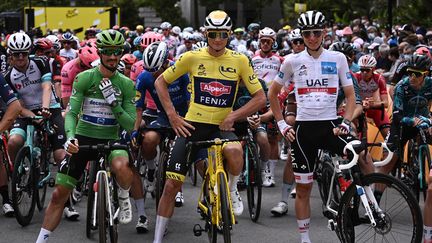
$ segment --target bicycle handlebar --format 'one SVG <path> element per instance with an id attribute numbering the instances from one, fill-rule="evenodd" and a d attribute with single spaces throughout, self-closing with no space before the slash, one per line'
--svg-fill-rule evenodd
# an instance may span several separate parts
<path id="1" fill-rule="evenodd" d="M 114 150 L 127 150 L 128 148 L 128 146 L 123 144 L 97 144 L 95 145 L 80 145 L 79 148 L 80 150 L 89 151 L 95 150 L 99 152 L 108 152 Z"/>
<path id="2" fill-rule="evenodd" d="M 249 139 L 249 136 L 244 136 L 234 139 L 223 139 L 217 138 L 210 140 L 200 141 L 192 142 L 188 142 L 187 145 L 188 148 L 192 146 L 207 147 L 209 147 L 213 145 L 221 145 L 228 142 L 235 142 L 244 141 Z"/>
<path id="3" fill-rule="evenodd" d="M 351 161 L 347 164 L 339 165 L 339 169 L 342 170 L 346 170 L 351 168 L 358 163 L 359 153 L 366 149 L 370 146 L 379 146 L 387 150 L 388 151 L 388 155 L 385 159 L 381 161 L 374 162 L 372 163 L 376 166 L 383 166 L 389 163 L 391 159 L 393 156 L 394 152 L 390 151 L 386 143 L 367 143 L 365 144 L 358 140 L 355 140 L 350 142 L 345 146 L 343 151 L 345 155 L 346 153 L 347 155 L 347 150 L 349 150 L 353 153 L 353 157 Z"/>

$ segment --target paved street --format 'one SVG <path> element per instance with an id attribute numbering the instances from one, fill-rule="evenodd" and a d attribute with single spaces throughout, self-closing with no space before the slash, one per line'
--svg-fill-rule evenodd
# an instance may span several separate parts
<path id="1" fill-rule="evenodd" d="M 271 208 L 280 200 L 280 187 L 283 164 L 278 162 L 276 178 L 277 186 L 273 188 L 263 188 L 263 198 L 261 215 L 258 223 L 254 223 L 250 220 L 247 209 L 247 199 L 245 191 L 242 192 L 245 209 L 243 215 L 238 218 L 238 224 L 234 226 L 232 233 L 233 242 L 239 242 L 258 243 L 271 242 L 275 243 L 284 242 L 299 242 L 300 238 L 297 232 L 297 224 L 294 215 L 294 200 L 290 199 L 289 204 L 290 208 L 287 216 L 276 218 L 270 213 Z M 169 224 L 169 228 L 168 233 L 165 238 L 165 242 L 208 242 L 206 233 L 199 237 L 195 237 L 192 230 L 195 223 L 203 223 L 196 211 L 196 202 L 198 195 L 199 189 L 191 185 L 190 180 L 186 180 L 184 187 L 185 199 L 186 201 L 184 206 L 180 208 L 176 208 L 175 213 Z M 1 231 L 0 242 L 35 242 L 41 226 L 43 218 L 43 212 L 36 211 L 32 223 L 28 226 L 24 228 L 19 225 L 15 218 L 6 218 L 0 215 L 0 225 Z M 93 240 L 88 240 L 85 236 L 85 221 L 86 203 L 85 199 L 76 206 L 81 215 L 78 222 L 70 222 L 63 220 L 57 229 L 50 238 L 50 242 L 60 243 L 77 242 L 97 242 L 97 231 L 93 235 Z M 322 215 L 319 195 L 316 184 L 313 191 L 311 200 L 312 204 L 311 236 L 312 242 L 337 242 L 338 240 L 334 232 L 330 232 L 327 228 L 327 221 Z M 150 232 L 147 234 L 138 235 L 135 230 L 136 217 L 129 225 L 121 225 L 119 232 L 119 242 L 152 242 L 155 223 L 155 201 L 149 197 L 147 200 L 146 211 L 151 220 L 150 225 Z"/>

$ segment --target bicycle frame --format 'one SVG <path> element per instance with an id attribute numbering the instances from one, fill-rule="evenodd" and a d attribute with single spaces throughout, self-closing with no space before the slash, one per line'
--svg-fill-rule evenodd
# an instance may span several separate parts
<path id="1" fill-rule="evenodd" d="M 381 218 L 385 216 L 384 211 L 380 208 L 378 203 L 370 186 L 363 186 L 358 183 L 357 176 L 354 176 L 354 182 L 356 189 L 357 193 L 360 197 L 362 204 L 366 211 L 367 215 L 370 220 L 372 226 L 375 227 L 376 226 L 376 222 L 372 213 L 371 205 Z M 352 160 L 348 164 L 340 165 L 339 160 L 335 159 L 332 160 L 334 167 L 333 175 L 332 176 L 330 185 L 330 189 L 326 204 L 326 209 L 330 212 L 335 216 L 337 216 L 339 212 L 329 206 L 331 205 L 331 200 L 333 197 L 333 191 L 335 180 L 336 175 L 342 173 L 342 170 L 347 170 L 351 168 L 357 164 L 359 156 L 353 147 L 353 145 L 359 145 L 362 143 L 358 141 L 353 141 L 347 144 L 344 149 L 345 155 L 347 149 L 351 151 L 354 155 Z M 385 143 L 379 143 L 380 147 L 387 149 L 389 152 L 387 157 L 382 161 L 374 162 L 374 165 L 378 166 L 382 166 L 390 162 L 390 161 L 394 153 L 390 151 Z M 372 145 L 379 145 L 377 144 L 369 144 Z"/>
<path id="2" fill-rule="evenodd" d="M 221 142 L 208 148 L 208 165 L 202 185 L 201 192 L 198 201 L 198 206 L 206 215 L 209 209 L 202 203 L 202 201 L 206 184 L 206 180 L 208 177 L 208 189 L 210 198 L 210 202 L 213 206 L 212 218 L 212 222 L 216 222 L 216 225 L 220 225 L 221 220 L 220 217 L 221 217 L 219 213 L 221 210 L 219 207 L 220 203 L 219 202 L 220 198 L 214 188 L 221 183 L 224 183 L 228 186 L 227 176 L 223 166 L 223 162 L 222 147 L 223 143 Z M 232 210 L 232 204 L 229 192 L 227 196 L 230 206 L 231 222 L 235 222 L 235 218 L 234 214 Z M 218 176 L 220 173 L 224 174 L 225 182 L 218 181 Z"/>
<path id="3" fill-rule="evenodd" d="M 420 143 L 418 146 L 418 155 L 417 160 L 419 167 L 420 171 L 419 172 L 420 188 L 422 191 L 424 188 L 423 181 L 422 177 L 427 175 L 425 173 L 426 168 L 423 168 L 423 164 L 422 157 L 423 153 L 429 154 L 430 153 L 429 148 L 429 146 L 426 141 L 426 135 L 423 130 L 424 129 L 419 129 L 419 133 L 421 137 Z"/>

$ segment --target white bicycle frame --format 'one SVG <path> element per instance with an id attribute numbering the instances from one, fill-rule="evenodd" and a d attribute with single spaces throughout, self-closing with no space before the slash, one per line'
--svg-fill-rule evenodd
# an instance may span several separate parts
<path id="1" fill-rule="evenodd" d="M 337 174 L 341 173 L 342 170 L 347 170 L 355 166 L 358 162 L 359 156 L 354 149 L 353 145 L 360 145 L 362 141 L 355 140 L 348 143 L 344 148 L 343 152 L 346 154 L 347 150 L 351 151 L 353 155 L 352 159 L 349 163 L 341 165 L 339 164 L 339 160 L 335 159 L 332 159 L 334 169 L 330 185 L 330 189 L 326 204 L 326 209 L 336 216 L 338 215 L 338 212 L 332 208 L 330 206 L 333 193 L 333 189 L 335 178 Z M 370 220 L 372 226 L 375 227 L 376 226 L 376 222 L 373 216 L 372 211 L 370 205 L 374 207 L 380 216 L 381 217 L 385 216 L 382 209 L 380 209 L 379 205 L 374 196 L 372 188 L 369 186 L 364 186 L 355 185 L 357 194 L 359 195 L 362 203 L 366 211 L 367 215 Z M 388 164 L 393 156 L 393 152 L 390 151 L 385 143 L 381 143 L 381 148 L 388 150 L 388 155 L 384 160 L 375 162 L 373 164 L 378 167 Z"/>
<path id="2" fill-rule="evenodd" d="M 119 207 L 113 215 L 112 209 L 110 183 L 108 179 L 108 173 L 111 173 L 104 170 L 99 170 L 96 175 L 96 179 L 100 177 L 98 176 L 101 175 L 105 177 L 105 186 L 106 190 L 105 193 L 106 197 L 105 199 L 107 203 L 107 207 L 109 215 L 109 226 L 113 226 L 114 224 L 114 220 L 118 217 L 120 208 Z M 98 193 L 96 190 L 94 200 L 92 212 L 93 218 L 92 226 L 94 227 L 96 226 L 97 216 L 97 209 Z M 104 161 L 104 157 L 99 160 L 100 165 L 102 165 Z M 94 183 L 98 183 L 97 179 Z M 94 190 L 94 188 L 92 185 L 92 190 Z"/>

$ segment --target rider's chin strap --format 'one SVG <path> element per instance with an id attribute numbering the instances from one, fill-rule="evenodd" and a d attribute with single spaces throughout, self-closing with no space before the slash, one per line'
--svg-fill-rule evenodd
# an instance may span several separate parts
<path id="1" fill-rule="evenodd" d="M 109 67 L 110 66 L 105 65 L 101 57 L 100 61 L 101 59 L 101 65 L 102 65 L 107 69 L 113 73 L 117 70 L 117 67 L 113 68 Z"/>

